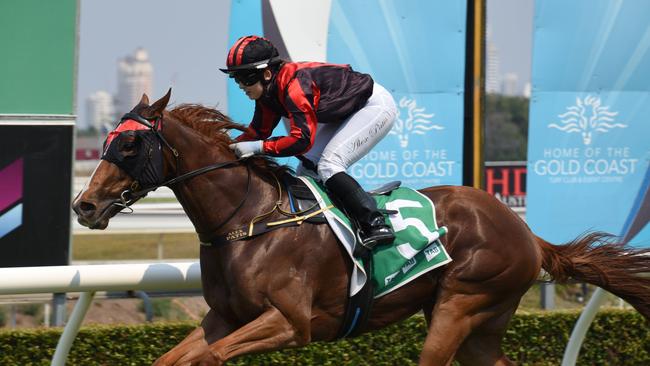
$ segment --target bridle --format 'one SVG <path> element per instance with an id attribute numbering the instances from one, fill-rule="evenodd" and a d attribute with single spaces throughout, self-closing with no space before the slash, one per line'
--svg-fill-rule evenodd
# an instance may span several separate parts
<path id="1" fill-rule="evenodd" d="M 135 179 L 130 188 L 123 191 L 120 195 L 120 200 L 112 203 L 114 205 L 128 209 L 130 214 L 133 210 L 130 206 L 138 200 L 146 196 L 149 192 L 153 191 L 162 186 L 170 186 L 208 172 L 219 169 L 239 165 L 244 159 L 240 158 L 235 160 L 212 164 L 180 175 L 168 180 L 156 183 L 146 188 L 140 189 L 140 183 Z M 134 112 L 124 114 L 120 122 L 127 120 L 132 120 L 147 127 L 157 137 L 160 142 L 171 151 L 175 159 L 175 167 L 177 172 L 180 161 L 180 154 L 165 138 L 160 131 L 162 122 L 162 117 L 158 117 L 150 120 Z M 250 168 L 246 163 L 247 171 L 247 185 L 246 192 L 241 201 L 225 221 L 212 230 L 215 231 L 221 228 L 232 219 L 244 204 L 250 192 L 251 177 Z M 133 178 L 132 171 L 127 173 Z M 161 148 L 156 153 L 162 154 Z M 151 164 L 151 160 L 148 160 L 146 164 Z"/>
<path id="2" fill-rule="evenodd" d="M 258 235 L 282 227 L 300 225 L 311 217 L 331 208 L 331 205 L 312 212 L 319 204 L 315 203 L 312 207 L 302 211 L 296 212 L 285 211 L 282 207 L 282 186 L 276 175 L 272 174 L 277 186 L 278 197 L 271 211 L 255 216 L 244 229 L 238 229 L 216 237 L 210 245 L 217 245 Z M 129 189 L 123 191 L 120 195 L 120 199 L 111 204 L 134 211 L 129 207 L 136 201 L 144 197 L 150 192 L 162 186 L 170 186 L 210 171 L 239 165 L 248 158 L 239 158 L 234 160 L 218 163 L 199 168 L 164 181 L 155 183 L 142 189 L 137 189 L 141 186 L 136 179 Z M 132 120 L 146 127 L 157 136 L 158 140 L 171 151 L 175 159 L 176 172 L 180 164 L 180 154 L 164 137 L 160 131 L 162 126 L 162 116 L 151 120 L 132 112 L 124 115 L 121 121 Z M 210 232 L 216 232 L 225 226 L 237 213 L 244 205 L 250 193 L 251 179 L 250 165 L 245 164 L 247 171 L 247 183 L 245 195 L 229 216 L 215 228 L 211 228 Z M 275 211 L 290 219 L 266 223 L 260 226 L 262 220 L 271 216 Z M 159 148 L 156 153 L 161 155 L 163 149 Z M 149 159 L 144 168 L 151 164 L 151 159 Z M 126 171 L 133 179 L 134 173 Z"/>

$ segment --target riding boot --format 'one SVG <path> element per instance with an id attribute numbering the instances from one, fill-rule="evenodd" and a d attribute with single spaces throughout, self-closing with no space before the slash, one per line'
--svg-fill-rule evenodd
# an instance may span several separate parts
<path id="1" fill-rule="evenodd" d="M 363 245 L 369 249 L 373 249 L 376 245 L 389 244 L 393 242 L 395 238 L 393 230 L 386 224 L 384 216 L 378 210 L 375 200 L 360 186 L 356 180 L 344 172 L 339 172 L 328 179 L 325 183 L 326 188 L 332 193 L 348 214 L 356 221 L 360 228 L 360 233 Z"/>

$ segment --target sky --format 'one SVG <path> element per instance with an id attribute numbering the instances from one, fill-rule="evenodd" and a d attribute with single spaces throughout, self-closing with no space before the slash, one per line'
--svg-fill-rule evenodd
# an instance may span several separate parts
<path id="1" fill-rule="evenodd" d="M 489 38 L 496 46 L 499 58 L 499 67 L 501 75 L 508 73 L 516 73 L 519 78 L 519 90 L 523 90 L 524 83 L 530 82 L 532 50 L 534 0 L 487 0 L 487 26 L 489 30 Z"/>
<path id="2" fill-rule="evenodd" d="M 228 36 L 230 0 L 187 0 L 183 1 L 161 0 L 118 0 L 106 1 L 80 0 L 78 77 L 77 84 L 77 106 L 78 122 L 81 129 L 86 126 L 86 100 L 91 93 L 102 89 L 114 95 L 117 89 L 117 61 L 133 53 L 136 48 L 142 47 L 147 50 L 154 69 L 154 85 L 152 101 L 161 97 L 171 85 L 172 89 L 171 103 L 191 102 L 214 106 L 227 113 L 226 92 L 226 77 L 217 68 L 223 67 L 228 48 Z M 499 52 L 500 74 L 513 72 L 519 75 L 520 90 L 530 78 L 533 0 L 487 0 L 487 22 L 491 39 Z"/>
<path id="3" fill-rule="evenodd" d="M 77 84 L 77 109 L 79 125 L 86 126 L 86 97 L 98 90 L 105 90 L 114 95 L 117 90 L 117 61 L 131 54 L 140 46 L 147 50 L 154 69 L 153 95 L 149 96 L 152 101 L 163 96 L 171 85 L 172 89 L 171 103 L 191 102 L 214 106 L 222 110 L 226 108 L 226 87 L 224 74 L 217 69 L 222 67 L 227 53 L 228 24 L 230 1 L 190 0 L 179 1 L 165 0 L 116 0 L 106 1 L 80 0 L 78 77 Z"/>

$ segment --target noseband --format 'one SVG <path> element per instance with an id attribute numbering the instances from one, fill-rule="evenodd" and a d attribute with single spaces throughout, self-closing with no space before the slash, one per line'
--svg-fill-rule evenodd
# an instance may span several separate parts
<path id="1" fill-rule="evenodd" d="M 208 172 L 223 168 L 239 165 L 243 159 L 241 158 L 235 160 L 218 163 L 200 168 L 164 181 L 161 173 L 155 174 L 156 178 L 147 182 L 147 187 L 140 189 L 141 185 L 135 176 L 139 173 L 125 169 L 125 165 L 119 162 L 105 152 L 101 158 L 117 165 L 134 179 L 135 179 L 130 188 L 124 191 L 120 195 L 120 200 L 113 203 L 113 205 L 128 209 L 133 212 L 131 205 L 138 200 L 146 196 L 149 192 L 153 191 L 162 186 L 170 186 Z M 160 131 L 161 129 L 162 117 L 158 117 L 152 122 L 144 117 L 136 113 L 131 112 L 126 114 L 121 118 L 120 123 L 126 120 L 132 120 L 146 127 L 158 138 L 158 142 L 169 149 L 175 158 L 175 162 L 176 170 L 178 170 L 180 155 L 178 151 L 166 140 Z M 246 164 L 247 172 L 247 187 L 245 195 L 239 204 L 228 218 L 221 224 L 213 230 L 217 230 L 224 226 L 239 210 L 245 202 L 250 192 L 251 175 L 249 166 Z M 147 160 L 142 168 L 143 171 L 156 171 L 156 168 L 152 168 L 152 158 L 159 159 L 163 158 L 159 156 L 153 158 L 151 154 L 162 154 L 162 148 L 156 149 L 149 149 Z"/>

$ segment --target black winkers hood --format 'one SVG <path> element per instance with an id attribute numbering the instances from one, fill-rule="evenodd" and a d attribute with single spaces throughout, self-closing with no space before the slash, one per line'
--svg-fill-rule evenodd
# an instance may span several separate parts
<path id="1" fill-rule="evenodd" d="M 110 132 L 105 142 L 103 156 L 100 158 L 116 165 L 127 173 L 132 178 L 138 182 L 142 188 L 147 188 L 159 185 L 163 182 L 163 159 L 162 148 L 160 140 L 152 129 L 136 121 L 128 119 L 123 119 L 114 131 Z M 133 145 L 128 147 L 128 151 L 133 152 L 130 154 L 124 152 L 127 144 Z"/>

